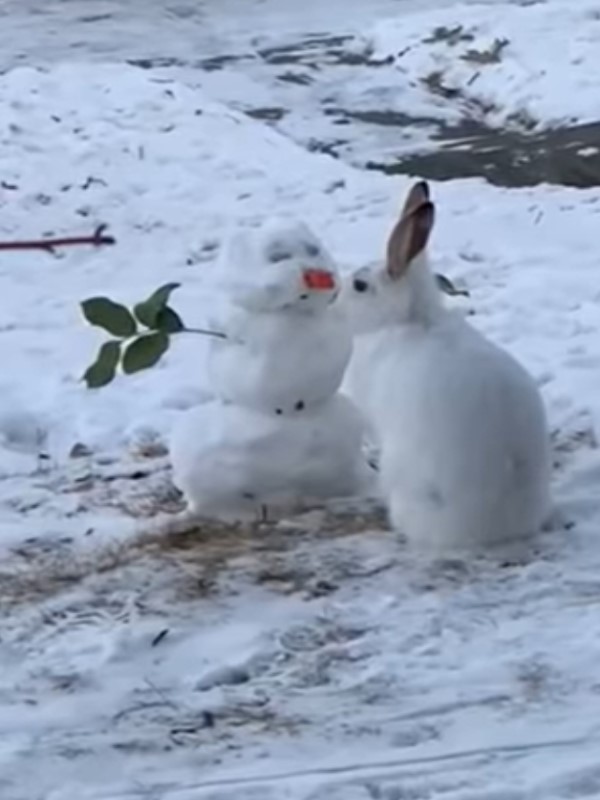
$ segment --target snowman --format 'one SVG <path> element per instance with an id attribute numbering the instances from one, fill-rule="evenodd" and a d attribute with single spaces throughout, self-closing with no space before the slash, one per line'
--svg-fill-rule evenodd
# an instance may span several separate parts
<path id="1" fill-rule="evenodd" d="M 239 230 L 228 243 L 220 262 L 221 287 L 229 299 L 226 318 L 218 321 L 227 338 L 211 341 L 207 368 L 216 399 L 187 411 L 175 429 L 170 448 L 175 484 L 183 491 L 191 511 L 200 516 L 235 521 L 277 516 L 322 502 L 328 498 L 353 495 L 369 489 L 371 472 L 362 455 L 363 419 L 350 400 L 338 392 L 352 351 L 351 335 L 336 299 L 341 285 L 334 261 L 307 225 L 273 220 L 256 229 Z"/>

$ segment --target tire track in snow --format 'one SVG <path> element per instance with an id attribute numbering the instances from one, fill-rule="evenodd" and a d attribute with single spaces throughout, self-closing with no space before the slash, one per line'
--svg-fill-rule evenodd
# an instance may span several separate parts
<path id="1" fill-rule="evenodd" d="M 352 764 L 343 764 L 277 772 L 209 780 L 180 787 L 164 796 L 164 800 L 178 800 L 178 796 L 183 792 L 205 792 L 210 790 L 283 784 L 287 781 L 295 780 L 325 778 L 329 776 L 352 776 L 356 779 L 380 778 L 411 767 L 443 765 L 459 761 L 467 761 L 500 756 L 514 757 L 536 751 L 567 748 L 585 745 L 596 739 L 593 731 L 573 738 L 483 747 L 436 754 L 378 761 L 376 760 Z M 110 800 L 132 800 L 140 795 L 140 788 L 116 796 L 112 795 Z M 92 800 L 109 800 L 107 795 L 98 795 Z"/>

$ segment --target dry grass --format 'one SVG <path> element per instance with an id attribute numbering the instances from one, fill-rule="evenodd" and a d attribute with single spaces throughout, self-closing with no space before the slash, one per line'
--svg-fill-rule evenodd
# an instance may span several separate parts
<path id="1" fill-rule="evenodd" d="M 501 62 L 503 53 L 506 47 L 510 44 L 509 40 L 504 38 L 500 39 L 496 38 L 489 48 L 480 50 L 474 49 L 467 50 L 461 57 L 462 60 L 481 66 L 497 64 Z"/>
<path id="2" fill-rule="evenodd" d="M 128 583 L 149 593 L 148 574 L 155 585 L 168 583 L 178 600 L 208 595 L 216 590 L 219 577 L 241 559 L 256 566 L 253 570 L 256 582 L 265 583 L 284 581 L 286 556 L 297 548 L 310 549 L 311 543 L 352 535 L 362 531 L 386 529 L 383 514 L 379 509 L 363 511 L 350 509 L 339 511 L 316 510 L 279 523 L 229 524 L 210 521 L 181 525 L 182 518 L 173 517 L 173 524 L 144 530 L 136 537 L 117 545 L 113 544 L 82 554 L 75 553 L 69 543 L 21 548 L 0 567 L 0 609 L 5 611 L 23 605 L 42 602 L 86 584 L 107 584 L 128 569 Z M 304 574 L 301 583 L 309 578 Z"/>
<path id="3" fill-rule="evenodd" d="M 131 562 L 125 546 L 113 546 L 105 548 L 91 556 L 74 557 L 59 545 L 55 551 L 45 550 L 28 554 L 21 550 L 10 559 L 5 560 L 0 571 L 0 609 L 5 611 L 16 606 L 45 600 L 75 587 L 91 575 L 102 575 L 113 571 Z"/>
<path id="4" fill-rule="evenodd" d="M 450 46 L 454 46 L 460 43 L 473 41 L 475 37 L 472 33 L 465 31 L 463 25 L 458 25 L 453 28 L 449 28 L 445 26 L 439 26 L 433 29 L 431 35 L 423 40 L 424 43 L 431 44 L 444 42 Z"/>

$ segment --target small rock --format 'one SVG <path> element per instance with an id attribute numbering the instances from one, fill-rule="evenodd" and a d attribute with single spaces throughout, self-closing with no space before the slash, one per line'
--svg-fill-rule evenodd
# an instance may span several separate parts
<path id="1" fill-rule="evenodd" d="M 200 678 L 195 687 L 196 691 L 206 691 L 219 686 L 229 686 L 238 685 L 250 681 L 250 676 L 246 668 L 241 666 L 235 665 L 229 666 L 219 667 L 210 671 Z"/>
<path id="2" fill-rule="evenodd" d="M 79 458 L 88 457 L 92 455 L 91 449 L 86 445 L 80 442 L 78 442 L 73 445 L 69 454 L 69 458 Z"/>

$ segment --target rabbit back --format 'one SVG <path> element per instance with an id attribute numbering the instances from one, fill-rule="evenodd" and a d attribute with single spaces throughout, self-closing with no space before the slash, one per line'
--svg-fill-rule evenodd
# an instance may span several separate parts
<path id="1" fill-rule="evenodd" d="M 544 405 L 533 379 L 509 354 L 495 346 L 458 318 L 425 335 L 413 332 L 398 335 L 399 341 L 388 342 L 373 373 L 368 406 L 381 446 L 381 487 L 387 499 L 392 524 L 417 545 L 440 550 L 491 544 L 534 535 L 542 525 L 549 510 L 550 453 Z"/>

